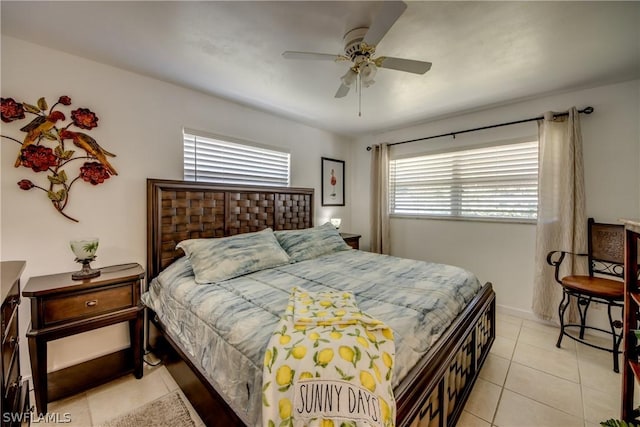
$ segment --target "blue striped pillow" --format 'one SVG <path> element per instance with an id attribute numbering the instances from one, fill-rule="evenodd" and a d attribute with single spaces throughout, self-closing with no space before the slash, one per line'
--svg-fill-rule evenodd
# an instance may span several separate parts
<path id="1" fill-rule="evenodd" d="M 269 228 L 258 232 L 241 234 L 223 238 L 197 239 L 191 239 L 180 242 L 176 247 L 183 250 L 188 258 L 193 268 L 196 282 L 200 284 L 218 282 L 265 269 L 289 263 L 289 255 L 280 247 L 272 229 Z"/>
<path id="2" fill-rule="evenodd" d="M 280 245 L 294 262 L 312 259 L 327 254 L 339 251 L 352 249 L 340 235 L 338 231 L 331 223 L 328 222 L 320 226 L 312 228 L 299 230 L 276 231 L 275 235 Z"/>

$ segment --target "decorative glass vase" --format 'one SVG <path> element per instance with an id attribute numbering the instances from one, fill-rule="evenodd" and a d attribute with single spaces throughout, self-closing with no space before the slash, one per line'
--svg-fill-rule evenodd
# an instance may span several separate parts
<path id="1" fill-rule="evenodd" d="M 96 253 L 98 248 L 99 240 L 98 238 L 85 238 L 87 239 L 71 240 L 70 245 L 71 249 L 76 257 L 75 261 L 82 264 L 82 270 L 72 273 L 72 280 L 82 280 L 97 277 L 100 275 L 100 270 L 95 270 L 90 267 L 90 262 L 96 258 Z"/>

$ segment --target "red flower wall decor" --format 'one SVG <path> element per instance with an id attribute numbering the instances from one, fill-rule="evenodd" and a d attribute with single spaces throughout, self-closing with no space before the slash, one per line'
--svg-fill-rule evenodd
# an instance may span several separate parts
<path id="1" fill-rule="evenodd" d="M 44 97 L 39 99 L 36 105 L 16 101 L 12 98 L 1 98 L 1 121 L 8 123 L 25 119 L 25 112 L 35 116 L 29 123 L 19 129 L 25 134 L 22 140 L 6 135 L 0 135 L 4 138 L 18 143 L 20 147 L 14 166 L 32 169 L 36 173 L 47 172 L 47 182 L 43 186 L 37 185 L 28 179 L 22 179 L 16 184 L 23 190 L 39 189 L 45 192 L 55 208 L 61 214 L 72 221 L 79 222 L 65 213 L 71 188 L 76 181 L 81 180 L 94 185 L 101 184 L 112 175 L 118 174 L 107 158 L 116 156 L 105 150 L 89 135 L 74 129 L 90 130 L 98 126 L 98 118 L 95 113 L 86 108 L 80 108 L 70 111 L 69 116 L 71 121 L 65 125 L 66 115 L 55 107 L 71 105 L 71 97 L 61 96 L 50 109 Z M 77 175 L 70 177 L 66 172 L 72 169 L 70 163 L 78 160 L 85 160 L 77 170 Z M 72 145 L 65 141 L 71 141 Z"/>

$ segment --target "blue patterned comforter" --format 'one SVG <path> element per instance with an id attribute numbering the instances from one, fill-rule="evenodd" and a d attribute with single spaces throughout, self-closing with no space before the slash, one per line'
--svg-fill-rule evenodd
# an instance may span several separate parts
<path id="1" fill-rule="evenodd" d="M 482 286 L 476 277 L 468 271 L 452 266 L 405 259 L 349 249 L 313 259 L 268 269 L 214 284 L 196 284 L 188 259 L 180 258 L 153 280 L 143 298 L 144 303 L 154 310 L 171 335 L 200 364 L 214 386 L 248 425 L 260 425 L 262 367 L 266 346 L 287 305 L 291 289 L 296 285 L 312 292 L 333 290 L 348 291 L 354 294 L 360 309 L 390 326 L 394 332 L 396 351 L 393 386 L 397 385 Z"/>

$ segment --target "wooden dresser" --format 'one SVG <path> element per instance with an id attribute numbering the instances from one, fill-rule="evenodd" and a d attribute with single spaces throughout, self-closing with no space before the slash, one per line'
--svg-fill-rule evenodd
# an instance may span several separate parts
<path id="1" fill-rule="evenodd" d="M 1 316 L 2 358 L 1 362 L 2 371 L 1 392 L 2 412 L 1 423 L 2 427 L 16 426 L 29 423 L 28 411 L 29 403 L 28 382 L 23 382 L 20 366 L 18 309 L 20 302 L 20 278 L 25 266 L 25 261 L 4 261 L 0 263 L 1 280 L 0 284 L 2 301 L 1 310 Z"/>

